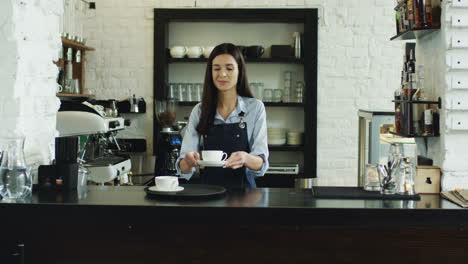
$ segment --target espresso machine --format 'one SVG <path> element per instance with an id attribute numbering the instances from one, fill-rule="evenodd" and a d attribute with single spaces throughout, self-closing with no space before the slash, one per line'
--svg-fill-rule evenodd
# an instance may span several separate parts
<path id="1" fill-rule="evenodd" d="M 174 127 L 176 119 L 176 102 L 173 100 L 168 100 L 164 101 L 156 101 L 155 110 L 156 117 L 161 128 L 158 132 L 157 144 L 155 144 L 156 152 L 155 175 L 176 175 L 176 170 L 175 163 L 178 157 L 179 157 L 182 140 L 179 130 L 175 129 Z"/>
<path id="2" fill-rule="evenodd" d="M 80 140 L 80 144 L 78 156 L 82 164 L 88 171 L 88 180 L 101 184 L 116 180 L 120 183 L 125 183 L 129 180 L 127 174 L 131 169 L 131 161 L 129 156 L 124 154 L 119 153 L 120 147 L 116 137 L 117 132 L 124 129 L 129 125 L 129 120 L 125 120 L 116 113 L 109 113 L 104 106 L 90 100 L 81 102 L 71 101 L 62 101 L 57 117 L 57 129 L 60 137 L 71 136 L 79 136 Z"/>

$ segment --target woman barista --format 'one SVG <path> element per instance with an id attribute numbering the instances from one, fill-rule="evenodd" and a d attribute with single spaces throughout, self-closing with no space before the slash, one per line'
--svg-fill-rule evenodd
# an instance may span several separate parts
<path id="1" fill-rule="evenodd" d="M 201 170 L 201 178 L 203 183 L 225 186 L 230 188 L 235 187 L 256 187 L 254 177 L 263 176 L 268 167 L 268 156 L 266 118 L 265 108 L 262 102 L 254 98 L 248 84 L 245 63 L 240 51 L 234 44 L 224 43 L 215 47 L 209 57 L 204 82 L 202 102 L 196 105 L 192 111 L 182 143 L 180 156 L 176 163 L 178 174 L 182 177 L 189 179 L 199 165 L 197 161 L 201 159 L 199 150 L 221 150 L 229 154 L 224 167 L 206 167 Z"/>

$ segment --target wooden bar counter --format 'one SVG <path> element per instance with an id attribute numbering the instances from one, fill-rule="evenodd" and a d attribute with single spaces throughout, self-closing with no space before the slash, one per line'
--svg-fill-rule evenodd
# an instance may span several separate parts
<path id="1" fill-rule="evenodd" d="M 96 263 L 310 263 L 326 261 L 330 263 L 436 263 L 464 263 L 468 256 L 468 211 L 435 195 L 421 195 L 420 201 L 344 199 L 319 199 L 314 197 L 314 191 L 282 188 L 265 188 L 241 190 L 229 190 L 225 195 L 208 198 L 190 199 L 166 199 L 147 196 L 143 186 L 90 186 L 86 195 L 70 192 L 35 191 L 30 199 L 20 203 L 0 202 L 0 210 L 2 229 L 0 258 L 13 263 Z"/>

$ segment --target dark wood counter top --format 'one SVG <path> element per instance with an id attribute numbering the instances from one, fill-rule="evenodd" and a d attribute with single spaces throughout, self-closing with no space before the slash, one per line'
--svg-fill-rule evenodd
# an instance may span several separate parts
<path id="1" fill-rule="evenodd" d="M 397 226 L 407 226 L 422 227 L 426 226 L 458 228 L 468 225 L 468 210 L 463 209 L 452 203 L 443 199 L 438 195 L 421 195 L 421 200 L 416 201 L 410 200 L 319 199 L 313 197 L 313 190 L 306 190 L 283 188 L 264 188 L 241 190 L 229 190 L 225 195 L 208 198 L 186 199 L 169 199 L 147 196 L 143 186 L 89 186 L 89 191 L 84 195 L 79 195 L 75 192 L 60 192 L 42 191 L 34 192 L 31 200 L 16 204 L 0 203 L 0 210 L 5 213 L 11 211 L 16 215 L 37 216 L 45 213 L 50 216 L 55 215 L 62 217 L 73 217 L 86 219 L 87 215 L 91 214 L 95 217 L 128 223 L 145 218 L 151 218 L 154 223 L 163 222 L 173 223 L 184 222 L 194 214 L 199 216 L 190 222 L 200 222 L 221 221 L 225 223 L 257 223 L 326 226 L 376 227 Z M 247 221 L 246 215 L 251 216 Z"/>
<path id="2" fill-rule="evenodd" d="M 270 188 L 230 191 L 223 196 L 206 199 L 184 200 L 153 199 L 146 195 L 142 186 L 102 187 L 92 186 L 85 197 L 74 193 L 34 192 L 31 200 L 20 203 L 10 203 L 0 202 L 1 221 L 3 229 L 0 241 L 0 257 L 2 263 L 23 263 L 17 260 L 24 258 L 25 263 L 310 263 L 314 262 L 351 263 L 357 260 L 361 263 L 399 263 L 404 255 L 405 263 L 433 263 L 437 258 L 446 263 L 462 263 L 467 258 L 468 232 L 468 212 L 436 195 L 422 195 L 419 201 L 342 199 L 315 199 L 311 190 L 281 189 Z M 383 246 L 392 251 L 384 259 L 381 255 Z"/>

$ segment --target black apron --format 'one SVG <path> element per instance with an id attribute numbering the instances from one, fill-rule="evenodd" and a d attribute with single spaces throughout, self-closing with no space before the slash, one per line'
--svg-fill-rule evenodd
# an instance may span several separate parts
<path id="1" fill-rule="evenodd" d="M 227 153 L 229 158 L 233 152 L 241 151 L 250 152 L 247 129 L 247 125 L 243 120 L 244 112 L 239 113 L 240 121 L 239 123 L 224 124 L 214 125 L 209 128 L 206 135 L 202 135 L 200 150 L 221 150 Z M 206 167 L 201 170 L 201 179 L 203 183 L 208 184 L 219 185 L 228 188 L 241 188 L 250 187 L 255 188 L 256 186 L 253 176 L 247 178 L 245 166 L 237 169 L 217 167 Z"/>

